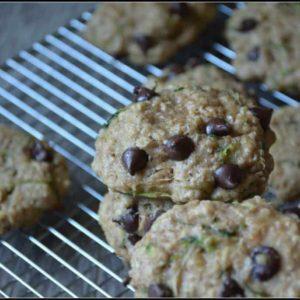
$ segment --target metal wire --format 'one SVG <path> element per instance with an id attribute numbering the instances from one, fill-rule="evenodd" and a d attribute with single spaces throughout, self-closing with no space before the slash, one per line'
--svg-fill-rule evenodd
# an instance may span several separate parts
<path id="1" fill-rule="evenodd" d="M 131 103 L 130 95 L 135 85 L 145 82 L 148 74 L 160 75 L 163 71 L 150 64 L 143 71 L 138 71 L 123 62 L 116 59 L 83 39 L 80 34 L 91 15 L 88 11 L 78 19 L 71 20 L 67 26 L 59 28 L 57 32 L 46 36 L 44 40 L 35 44 L 28 51 L 21 51 L 17 57 L 8 60 L 0 70 L 0 110 L 1 120 L 12 124 L 23 129 L 38 139 L 45 139 L 61 154 L 69 161 L 73 182 L 72 191 L 66 202 L 66 210 L 62 212 L 55 212 L 44 218 L 34 229 L 14 232 L 6 235 L 0 240 L 1 261 L 0 266 L 0 295 L 5 298 L 10 297 L 57 297 L 131 297 L 134 288 L 123 286 L 122 282 L 127 270 L 115 255 L 112 247 L 106 243 L 98 223 L 97 207 L 106 190 L 90 168 L 90 162 L 95 153 L 94 143 L 99 127 L 105 123 L 108 118 L 120 108 Z M 235 74 L 235 70 L 231 63 L 236 54 L 223 44 L 216 42 L 211 51 L 203 54 L 204 59 L 231 74 Z M 266 85 L 260 85 L 262 95 L 259 100 L 262 105 L 274 108 L 284 104 L 298 105 L 298 101 L 278 91 L 268 92 Z M 232 9 L 225 5 L 219 5 L 220 12 L 225 15 L 231 15 Z"/>

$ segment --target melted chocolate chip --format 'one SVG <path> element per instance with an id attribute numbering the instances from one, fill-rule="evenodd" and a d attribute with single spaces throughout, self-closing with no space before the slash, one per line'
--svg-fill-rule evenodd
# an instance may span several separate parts
<path id="1" fill-rule="evenodd" d="M 244 171 L 240 169 L 238 165 L 232 164 L 225 164 L 220 167 L 214 172 L 214 175 L 217 185 L 224 189 L 233 189 L 239 185 L 242 181 L 244 176 Z"/>
<path id="2" fill-rule="evenodd" d="M 141 241 L 141 237 L 136 234 L 129 234 L 128 237 L 129 242 L 133 245 L 135 245 L 140 239 Z"/>
<path id="3" fill-rule="evenodd" d="M 122 160 L 123 166 L 127 169 L 130 174 L 130 175 L 134 175 L 137 172 L 144 169 L 146 167 L 148 160 L 148 155 L 144 150 L 140 149 L 137 147 L 131 147 L 124 151 L 122 155 Z"/>
<path id="4" fill-rule="evenodd" d="M 248 60 L 253 61 L 257 61 L 259 59 L 260 55 L 260 48 L 257 46 L 255 47 L 248 52 L 247 55 Z"/>
<path id="5" fill-rule="evenodd" d="M 184 70 L 185 70 L 183 66 L 179 64 L 171 64 L 173 65 L 169 66 L 168 78 L 169 80 L 173 78 L 177 75 L 184 72 Z"/>
<path id="6" fill-rule="evenodd" d="M 128 233 L 133 233 L 137 231 L 139 224 L 139 216 L 138 211 L 136 206 L 133 206 L 135 207 L 130 208 L 126 214 L 121 215 L 118 219 L 117 219 L 113 221 L 117 223 Z"/>
<path id="7" fill-rule="evenodd" d="M 189 11 L 189 8 L 187 3 L 175 2 L 171 3 L 170 2 L 170 6 L 169 10 L 171 14 L 175 14 L 181 16 L 179 17 L 184 17 L 188 15 Z"/>
<path id="8" fill-rule="evenodd" d="M 222 289 L 221 287 L 220 297 L 244 297 L 244 291 L 240 286 L 235 280 L 228 276 L 227 276 L 223 282 Z"/>
<path id="9" fill-rule="evenodd" d="M 300 200 L 293 200 L 295 201 L 290 201 L 279 206 L 278 209 L 280 211 L 283 213 L 289 213 L 296 214 L 300 219 Z"/>
<path id="10" fill-rule="evenodd" d="M 173 294 L 171 289 L 170 288 L 163 284 L 151 284 L 148 289 L 148 296 L 151 297 L 157 298 L 166 297 L 172 297 Z"/>
<path id="11" fill-rule="evenodd" d="M 144 229 L 145 233 L 149 231 L 151 228 L 153 224 L 160 215 L 162 215 L 165 211 L 161 209 L 162 210 L 158 210 L 154 215 L 150 217 L 146 220 Z"/>
<path id="12" fill-rule="evenodd" d="M 230 130 L 230 129 L 229 125 L 227 125 L 225 120 L 218 118 L 214 118 L 213 120 L 212 118 L 206 126 L 206 134 L 209 135 L 225 136 L 229 134 Z"/>
<path id="13" fill-rule="evenodd" d="M 251 276 L 253 279 L 261 281 L 266 281 L 273 277 L 276 273 L 277 274 L 280 268 L 281 262 L 280 256 L 279 254 L 274 248 L 265 246 L 260 246 L 255 248 L 254 248 L 251 254 L 252 265 Z"/>
<path id="14" fill-rule="evenodd" d="M 256 20 L 252 18 L 247 18 L 242 21 L 238 30 L 241 32 L 248 32 L 254 29 L 257 25 L 258 24 Z"/>
<path id="15" fill-rule="evenodd" d="M 140 86 L 136 86 L 133 91 L 134 97 L 133 101 L 136 102 L 140 102 L 144 101 L 149 100 L 153 97 L 158 95 L 154 90 L 146 88 L 147 87 Z"/>
<path id="16" fill-rule="evenodd" d="M 136 34 L 133 38 L 133 39 L 139 46 L 142 51 L 142 52 L 146 54 L 149 49 L 154 46 L 154 41 L 152 37 L 147 35 L 140 34 Z"/>
<path id="17" fill-rule="evenodd" d="M 41 162 L 51 162 L 53 159 L 53 155 L 41 142 L 37 141 L 35 141 L 35 142 L 30 149 L 30 157 L 35 160 Z"/>
<path id="18" fill-rule="evenodd" d="M 165 142 L 164 147 L 165 151 L 170 159 L 179 161 L 187 159 L 194 150 L 195 148 L 194 142 L 188 136 L 182 135 L 175 135 L 169 139 Z"/>
<path id="19" fill-rule="evenodd" d="M 253 114 L 253 115 L 259 119 L 261 125 L 264 130 L 268 129 L 272 115 L 273 111 L 272 109 L 261 107 L 252 107 L 254 108 L 250 108 L 250 110 Z"/>

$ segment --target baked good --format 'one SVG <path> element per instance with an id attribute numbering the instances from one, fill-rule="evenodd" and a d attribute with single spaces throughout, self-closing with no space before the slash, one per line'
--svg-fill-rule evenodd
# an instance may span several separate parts
<path id="1" fill-rule="evenodd" d="M 273 162 L 268 150 L 272 140 L 265 137 L 273 133 L 267 128 L 271 115 L 271 110 L 257 107 L 249 107 L 248 99 L 235 92 L 215 89 L 191 84 L 177 86 L 157 92 L 143 87 L 136 87 L 135 92 L 135 103 L 123 109 L 114 117 L 110 121 L 107 127 L 100 130 L 96 143 L 96 153 L 92 166 L 96 174 L 100 176 L 105 184 L 112 190 L 133 195 L 145 196 L 149 198 L 168 197 L 177 203 L 187 202 L 191 199 L 207 199 L 225 201 L 236 199 L 243 200 L 253 193 L 258 194 L 263 193 L 269 174 L 273 167 Z"/>
<path id="2" fill-rule="evenodd" d="M 69 185 L 67 166 L 63 158 L 47 145 L 45 142 L 36 140 L 29 135 L 17 130 L 0 124 L 0 234 L 4 233 L 10 229 L 33 225 L 39 219 L 43 212 L 60 207 L 61 205 L 61 199 L 65 194 Z"/>
<path id="3" fill-rule="evenodd" d="M 99 222 L 109 243 L 115 250 L 116 254 L 122 258 L 128 263 L 130 260 L 131 252 L 136 242 L 140 240 L 151 227 L 155 220 L 162 214 L 173 206 L 173 203 L 167 199 L 150 200 L 144 197 L 134 197 L 127 195 L 109 191 L 105 196 L 99 207 Z"/>
<path id="4" fill-rule="evenodd" d="M 300 275 L 300 223 L 298 218 L 292 215 L 286 215 L 279 212 L 261 198 L 257 196 L 241 203 L 223 203 L 215 201 L 192 201 L 183 205 L 177 205 L 157 219 L 150 230 L 134 248 L 131 261 L 132 270 L 130 271 L 131 283 L 136 290 L 136 297 L 163 297 L 167 296 L 184 297 L 300 297 L 300 291 L 299 281 Z"/>
<path id="5" fill-rule="evenodd" d="M 227 31 L 227 36 L 231 46 L 237 54 L 236 58 L 233 63 L 236 68 L 236 73 L 239 78 L 243 80 L 254 81 L 264 81 L 270 89 L 277 89 L 286 91 L 294 94 L 298 94 L 300 90 L 299 79 L 300 81 L 300 37 L 297 30 L 300 25 L 300 7 L 299 3 L 249 3 L 244 7 L 234 11 L 228 22 Z"/>
<path id="6" fill-rule="evenodd" d="M 145 86 L 151 89 L 155 88 L 156 92 L 169 86 L 185 84 L 192 82 L 201 86 L 210 86 L 217 89 L 231 89 L 240 93 L 246 95 L 246 91 L 242 83 L 238 81 L 232 76 L 216 67 L 210 64 L 204 64 L 198 65 L 194 67 L 184 66 L 177 64 L 173 64 L 163 69 L 163 74 L 159 77 L 150 76 L 145 84 Z M 249 99 L 249 105 L 255 105 L 255 102 L 251 99 Z"/>
<path id="7" fill-rule="evenodd" d="M 299 186 L 300 177 L 300 107 L 285 106 L 276 111 L 273 116 L 271 122 L 271 126 L 275 133 L 277 140 L 271 148 L 270 151 L 274 159 L 274 169 L 270 176 L 270 185 L 275 192 L 277 197 L 283 201 L 296 199 L 300 197 L 300 184 Z"/>
<path id="8" fill-rule="evenodd" d="M 167 60 L 176 53 L 179 49 L 195 40 L 197 36 L 214 17 L 216 13 L 216 5 L 207 3 L 176 3 L 132 2 L 126 3 L 104 2 L 97 8 L 87 26 L 84 36 L 87 40 L 103 49 L 109 53 L 119 56 L 128 56 L 129 60 L 136 64 L 161 63 Z"/>

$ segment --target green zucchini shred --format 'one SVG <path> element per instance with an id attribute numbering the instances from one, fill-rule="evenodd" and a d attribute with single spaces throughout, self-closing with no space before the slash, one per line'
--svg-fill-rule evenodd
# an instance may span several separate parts
<path id="1" fill-rule="evenodd" d="M 204 237 L 198 238 L 194 236 L 187 236 L 189 237 L 182 238 L 181 241 L 185 247 L 195 246 L 200 248 L 206 252 L 211 252 L 215 250 L 217 245 L 217 241 L 214 239 L 213 239 L 210 237 L 202 238 Z"/>

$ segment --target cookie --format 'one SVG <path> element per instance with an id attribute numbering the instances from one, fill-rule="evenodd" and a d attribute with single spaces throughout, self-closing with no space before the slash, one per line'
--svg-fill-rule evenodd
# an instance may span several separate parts
<path id="1" fill-rule="evenodd" d="M 179 49 L 195 40 L 197 36 L 214 17 L 216 13 L 216 7 L 214 4 L 202 3 L 144 3 L 139 2 L 125 3 L 107 3 L 103 2 L 94 13 L 83 35 L 87 40 L 113 55 L 120 56 L 127 56 L 131 62 L 136 64 L 161 63 L 167 60 L 176 53 Z"/>
<path id="2" fill-rule="evenodd" d="M 277 140 L 271 148 L 270 151 L 274 159 L 274 169 L 270 176 L 270 185 L 275 192 L 277 197 L 283 201 L 296 199 L 300 197 L 300 184 L 299 186 L 300 177 L 300 107 L 290 107 L 286 106 L 275 112 L 271 121 L 271 126 L 275 133 Z"/>
<path id="3" fill-rule="evenodd" d="M 213 201 L 193 201 L 183 205 L 177 205 L 163 215 L 155 222 L 150 230 L 134 248 L 132 255 L 130 275 L 132 279 L 131 283 L 136 290 L 137 297 L 240 297 L 300 297 L 300 291 L 299 281 L 300 275 L 300 223 L 297 217 L 282 214 L 257 196 L 241 203 L 224 203 Z"/>
<path id="4" fill-rule="evenodd" d="M 235 199 L 243 200 L 253 193 L 258 194 L 262 193 L 265 189 L 269 174 L 273 167 L 273 162 L 268 150 L 270 143 L 264 136 L 273 133 L 267 128 L 271 115 L 271 110 L 248 106 L 249 100 L 235 92 L 221 90 L 195 85 L 182 85 L 156 92 L 143 87 L 136 87 L 134 98 L 136 102 L 122 110 L 111 119 L 107 127 L 100 130 L 96 143 L 96 153 L 92 166 L 96 174 L 100 176 L 105 184 L 115 191 L 154 198 L 161 197 L 168 197 L 177 203 L 183 203 L 193 199 L 208 199 L 224 201 Z"/>
<path id="5" fill-rule="evenodd" d="M 165 68 L 162 75 L 159 77 L 150 76 L 145 84 L 146 87 L 150 88 L 155 88 L 156 90 L 160 90 L 170 86 L 183 84 L 187 84 L 191 82 L 195 82 L 196 84 L 201 85 L 210 86 L 217 89 L 231 89 L 245 95 L 247 94 L 245 89 L 242 83 L 236 80 L 234 77 L 212 65 L 207 64 L 199 65 L 194 67 L 184 66 L 174 64 Z M 249 105 L 255 105 L 254 100 L 249 99 Z"/>
<path id="6" fill-rule="evenodd" d="M 99 222 L 110 245 L 114 248 L 117 255 L 122 258 L 128 263 L 130 259 L 132 249 L 136 242 L 140 240 L 151 227 L 155 220 L 166 211 L 170 209 L 174 204 L 169 200 L 165 199 L 150 200 L 144 197 L 136 198 L 126 195 L 109 191 L 105 196 L 99 208 Z"/>
<path id="7" fill-rule="evenodd" d="M 68 173 L 66 164 L 63 158 L 55 152 L 44 142 L 36 140 L 32 137 L 19 131 L 0 124 L 0 235 L 11 229 L 35 224 L 44 212 L 61 206 L 61 199 L 65 194 L 69 185 Z"/>
<path id="8" fill-rule="evenodd" d="M 300 4 L 268 3 L 250 3 L 242 9 L 235 10 L 228 22 L 227 31 L 227 37 L 233 50 L 236 51 L 237 55 L 233 63 L 236 68 L 236 73 L 239 78 L 243 80 L 254 81 L 264 81 L 270 89 L 277 89 L 286 91 L 294 94 L 300 91 L 299 85 L 300 75 L 300 37 L 297 29 L 300 25 Z"/>

